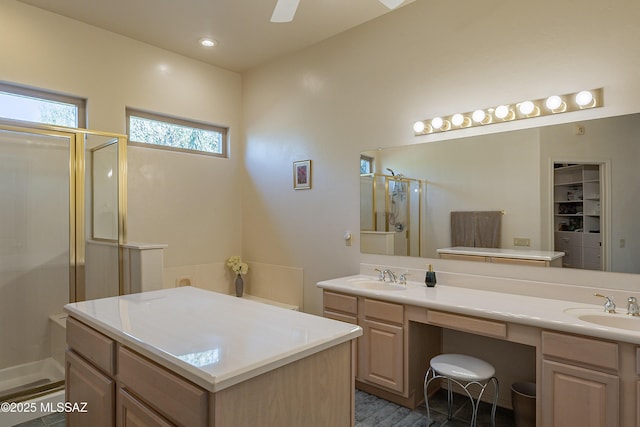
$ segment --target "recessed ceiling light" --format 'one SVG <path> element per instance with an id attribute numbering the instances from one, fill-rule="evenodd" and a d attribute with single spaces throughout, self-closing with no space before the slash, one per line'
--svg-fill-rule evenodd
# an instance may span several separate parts
<path id="1" fill-rule="evenodd" d="M 217 41 L 214 40 L 210 38 L 203 38 L 199 40 L 200 45 L 201 45 L 205 47 L 214 47 L 217 45 Z"/>

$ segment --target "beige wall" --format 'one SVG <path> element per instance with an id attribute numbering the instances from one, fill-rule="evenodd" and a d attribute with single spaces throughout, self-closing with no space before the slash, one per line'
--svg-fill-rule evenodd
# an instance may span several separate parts
<path id="1" fill-rule="evenodd" d="M 358 239 L 348 248 L 341 239 L 345 230 L 359 230 L 359 185 L 357 168 L 359 152 L 368 149 L 432 141 L 438 137 L 413 137 L 412 123 L 416 120 L 510 102 L 597 87 L 605 87 L 606 107 L 561 118 L 536 118 L 536 125 L 639 111 L 640 82 L 637 78 L 640 29 L 634 21 L 640 12 L 640 4 L 633 1 L 543 1 L 527 4 L 494 0 L 472 2 L 461 0 L 419 0 L 390 14 L 289 57 L 258 68 L 243 75 L 243 102 L 246 137 L 246 178 L 243 205 L 243 251 L 251 260 L 304 267 L 305 311 L 320 312 L 321 294 L 314 285 L 319 280 L 358 272 Z M 291 189 L 291 161 L 310 158 L 314 161 L 313 190 L 296 192 Z M 449 133 L 448 138 L 526 127 L 534 123 L 515 123 Z"/>
<path id="2" fill-rule="evenodd" d="M 128 182 L 128 236 L 130 241 L 168 244 L 165 254 L 166 267 L 223 262 L 229 255 L 241 252 L 241 198 L 240 173 L 242 153 L 241 104 L 241 75 L 214 67 L 10 0 L 0 2 L 0 81 L 12 82 L 88 98 L 88 127 L 96 130 L 125 133 L 125 106 L 228 126 L 230 130 L 230 159 L 222 159 L 133 147 L 129 147 Z"/>

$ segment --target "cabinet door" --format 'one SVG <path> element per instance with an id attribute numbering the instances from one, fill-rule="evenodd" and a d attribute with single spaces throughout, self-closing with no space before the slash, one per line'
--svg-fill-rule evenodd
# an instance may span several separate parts
<path id="1" fill-rule="evenodd" d="M 125 389 L 120 388 L 118 391 L 117 402 L 117 427 L 171 427 L 175 425 L 172 424 L 154 411 L 129 394 Z"/>
<path id="2" fill-rule="evenodd" d="M 360 377 L 368 382 L 382 386 L 398 392 L 402 393 L 404 385 L 403 376 L 403 331 L 402 327 L 365 319 L 363 323 L 363 341 L 364 351 L 361 351 L 359 367 L 362 371 Z"/>
<path id="3" fill-rule="evenodd" d="M 78 404 L 80 409 L 85 408 L 86 412 L 73 411 L 68 413 L 66 425 L 70 427 L 82 427 L 86 426 L 99 427 L 112 427 L 114 423 L 115 397 L 115 381 L 100 372 L 79 356 L 72 351 L 66 351 L 66 401 L 73 404 Z"/>
<path id="4" fill-rule="evenodd" d="M 619 378 L 616 376 L 588 369 L 545 360 L 543 366 L 542 412 L 544 421 L 543 425 L 549 427 L 614 427 L 619 425 Z"/>

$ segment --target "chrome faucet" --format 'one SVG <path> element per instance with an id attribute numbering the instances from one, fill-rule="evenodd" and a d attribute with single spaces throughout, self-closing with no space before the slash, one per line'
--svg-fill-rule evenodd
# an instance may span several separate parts
<path id="1" fill-rule="evenodd" d="M 387 274 L 389 277 L 389 281 L 395 283 L 397 282 L 397 277 L 395 273 L 392 270 L 388 269 L 381 270 L 376 268 L 375 270 L 379 273 L 378 280 L 384 282 L 386 281 Z"/>
<path id="2" fill-rule="evenodd" d="M 604 311 L 610 313 L 615 313 L 616 306 L 614 302 L 612 297 L 610 297 L 600 294 L 596 293 L 595 296 L 605 298 L 606 300 L 604 304 Z"/>
<path id="3" fill-rule="evenodd" d="M 398 284 L 406 285 L 407 284 L 407 280 L 406 276 L 410 275 L 411 274 L 406 272 L 401 274 L 400 275 Z"/>
<path id="4" fill-rule="evenodd" d="M 638 304 L 636 297 L 632 297 L 634 296 L 628 298 L 627 303 L 628 303 L 627 308 L 627 314 L 631 316 L 640 316 L 640 307 Z"/>

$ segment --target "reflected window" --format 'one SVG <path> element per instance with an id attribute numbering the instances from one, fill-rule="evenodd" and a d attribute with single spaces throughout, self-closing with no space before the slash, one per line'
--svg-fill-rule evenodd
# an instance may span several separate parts
<path id="1" fill-rule="evenodd" d="M 74 128 L 86 128 L 86 99 L 57 94 L 50 92 L 13 85 L 0 83 L 0 117 L 7 119 L 33 122 L 43 124 L 69 127 Z"/>
<path id="2" fill-rule="evenodd" d="M 360 174 L 368 174 L 373 173 L 373 158 L 371 157 L 365 156 L 361 156 L 360 161 Z"/>
<path id="3" fill-rule="evenodd" d="M 133 145 L 148 146 L 156 148 L 210 155 L 221 157 L 227 157 L 227 135 L 228 129 L 223 127 L 160 115 L 127 108 L 127 131 L 129 138 L 129 143 Z"/>

